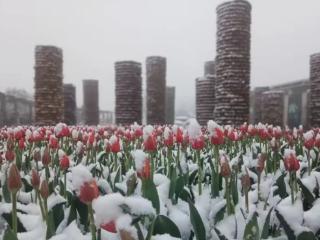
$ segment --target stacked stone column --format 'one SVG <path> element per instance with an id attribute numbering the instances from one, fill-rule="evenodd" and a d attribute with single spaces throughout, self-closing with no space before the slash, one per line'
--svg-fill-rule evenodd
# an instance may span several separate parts
<path id="1" fill-rule="evenodd" d="M 65 84 L 63 85 L 64 89 L 64 122 L 69 125 L 75 125 L 76 123 L 76 89 L 74 85 L 70 84 Z"/>
<path id="2" fill-rule="evenodd" d="M 115 104 L 115 118 L 116 124 L 129 125 L 135 122 L 142 124 L 142 85 L 141 68 L 141 64 L 137 62 L 131 61 L 121 61 L 115 63 L 115 97 L 116 95 Z"/>
<path id="3" fill-rule="evenodd" d="M 35 93 L 34 97 L 35 101 L 35 120 L 36 124 L 41 125 L 53 125 L 59 122 L 63 121 L 64 108 L 63 93 L 63 56 L 62 49 L 52 46 L 36 46 L 35 51 L 35 67 L 34 65 L 35 72 L 34 83 Z"/>
<path id="4" fill-rule="evenodd" d="M 261 106 L 263 110 L 261 113 L 262 122 L 265 123 L 271 124 L 275 126 L 283 126 L 284 121 L 284 92 L 282 91 L 267 91 L 262 93 L 261 100 Z"/>
<path id="5" fill-rule="evenodd" d="M 204 65 L 204 76 L 196 79 L 196 118 L 200 125 L 206 125 L 208 121 L 213 119 L 213 113 L 215 105 L 215 62 L 213 61 L 207 61 Z"/>
<path id="6" fill-rule="evenodd" d="M 174 124 L 175 116 L 175 87 L 167 86 L 166 89 L 166 104 L 165 102 L 166 110 L 166 124 Z"/>
<path id="7" fill-rule="evenodd" d="M 83 80 L 83 113 L 84 123 L 88 125 L 95 125 L 99 124 L 99 95 L 98 80 Z"/>
<path id="8" fill-rule="evenodd" d="M 166 58 L 158 56 L 151 56 L 146 59 L 146 69 L 147 91 L 147 124 L 165 124 L 165 108 L 166 86 Z"/>
<path id="9" fill-rule="evenodd" d="M 310 56 L 310 109 L 309 107 L 310 113 L 310 127 L 320 127 L 320 53 L 317 53 Z"/>
<path id="10" fill-rule="evenodd" d="M 250 86 L 250 45 L 251 5 L 247 1 L 241 0 L 235 0 L 223 3 L 217 7 L 217 39 L 216 67 L 215 102 L 214 119 L 220 124 L 227 124 L 238 125 L 249 121 Z"/>

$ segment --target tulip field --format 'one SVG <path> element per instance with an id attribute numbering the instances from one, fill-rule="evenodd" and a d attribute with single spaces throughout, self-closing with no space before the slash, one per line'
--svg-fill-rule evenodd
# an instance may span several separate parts
<path id="1" fill-rule="evenodd" d="M 284 239 L 311 240 L 320 238 L 320 133 L 319 129 L 287 128 L 261 124 L 253 125 L 245 123 L 240 127 L 222 126 L 210 120 L 206 126 L 200 126 L 195 119 L 190 119 L 185 126 L 155 126 L 134 124 L 130 126 L 68 126 L 62 123 L 52 126 L 40 127 L 34 126 L 4 127 L 0 131 L 0 238 L 7 240 L 33 240 L 40 239 L 63 240 L 79 239 L 96 240 L 168 240 L 173 239 L 196 240 L 215 239 L 219 240 L 244 239 Z"/>

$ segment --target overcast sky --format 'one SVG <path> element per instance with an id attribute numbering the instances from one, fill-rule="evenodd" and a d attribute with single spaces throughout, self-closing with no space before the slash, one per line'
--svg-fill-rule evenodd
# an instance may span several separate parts
<path id="1" fill-rule="evenodd" d="M 0 0 L 0 92 L 10 87 L 18 87 L 33 92 L 34 62 L 34 47 L 38 44 L 59 46 L 63 49 L 64 61 L 64 82 L 76 84 L 77 90 L 77 105 L 82 106 L 82 79 L 99 79 L 100 93 L 100 108 L 114 110 L 114 62 L 120 60 L 135 60 L 143 63 L 143 75 L 145 64 L 145 58 L 150 55 L 159 55 L 167 57 L 167 84 L 176 86 L 177 105 L 194 103 L 194 94 L 195 78 L 203 74 L 203 62 L 215 58 L 216 7 L 223 0 L 50 0 Z M 252 69 L 251 86 L 272 85 L 309 77 L 309 55 L 320 51 L 320 0 L 252 0 Z"/>

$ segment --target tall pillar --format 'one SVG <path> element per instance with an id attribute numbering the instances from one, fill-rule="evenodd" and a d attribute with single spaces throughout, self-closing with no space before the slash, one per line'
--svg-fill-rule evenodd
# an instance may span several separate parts
<path id="1" fill-rule="evenodd" d="M 220 124 L 240 125 L 245 122 L 249 122 L 250 88 L 250 45 L 251 7 L 250 3 L 244 0 L 235 0 L 223 3 L 217 7 L 217 18 L 216 67 L 215 102 L 214 119 Z"/>
<path id="2" fill-rule="evenodd" d="M 317 53 L 310 56 L 310 84 L 311 82 L 310 89 L 310 127 L 320 127 L 320 53 Z"/>
<path id="3" fill-rule="evenodd" d="M 175 116 L 175 87 L 167 86 L 166 89 L 166 104 L 165 102 L 166 110 L 166 124 L 174 124 Z"/>
<path id="4" fill-rule="evenodd" d="M 98 80 L 83 80 L 83 111 L 84 123 L 88 125 L 95 125 L 99 124 L 99 95 Z"/>
<path id="5" fill-rule="evenodd" d="M 142 123 L 142 86 L 141 67 L 141 63 L 133 61 L 121 61 L 115 63 L 115 120 L 116 124 L 130 125 L 136 122 L 140 124 Z"/>
<path id="6" fill-rule="evenodd" d="M 165 105 L 166 83 L 166 58 L 158 56 L 151 56 L 146 59 L 146 67 L 147 89 L 147 124 L 165 124 Z"/>
<path id="7" fill-rule="evenodd" d="M 76 89 L 74 85 L 70 84 L 65 84 L 63 85 L 64 91 L 64 122 L 69 125 L 75 125 L 76 123 Z"/>
<path id="8" fill-rule="evenodd" d="M 36 46 L 35 51 L 35 67 L 34 65 L 35 72 L 34 83 L 35 93 L 34 97 L 35 103 L 35 120 L 36 124 L 41 125 L 54 125 L 59 122 L 63 121 L 63 111 L 64 107 L 63 96 L 63 56 L 62 49 L 58 48 L 54 46 Z"/>

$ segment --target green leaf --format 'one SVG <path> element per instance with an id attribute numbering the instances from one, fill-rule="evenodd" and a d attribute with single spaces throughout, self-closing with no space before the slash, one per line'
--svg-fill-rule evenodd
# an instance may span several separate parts
<path id="1" fill-rule="evenodd" d="M 119 190 L 115 187 L 115 184 L 119 182 L 120 180 L 120 166 L 119 166 L 116 172 L 116 175 L 114 179 L 113 186 L 113 190 L 115 191 Z"/>
<path id="2" fill-rule="evenodd" d="M 184 178 L 183 176 L 179 176 L 176 181 L 175 194 L 175 201 L 176 203 L 180 195 L 184 188 L 185 183 Z"/>
<path id="3" fill-rule="evenodd" d="M 316 238 L 313 232 L 311 231 L 304 231 L 302 232 L 297 236 L 296 240 L 316 240 Z"/>
<path id="4" fill-rule="evenodd" d="M 200 215 L 195 207 L 191 201 L 189 199 L 188 203 L 189 203 L 190 216 L 190 220 L 194 230 L 195 234 L 197 240 L 206 240 L 206 231 L 202 220 L 200 216 Z"/>
<path id="5" fill-rule="evenodd" d="M 143 197 L 151 201 L 151 202 L 153 206 L 156 210 L 157 214 L 159 214 L 160 210 L 160 203 L 158 193 L 155 185 L 152 179 L 144 179 L 142 182 L 142 193 Z"/>
<path id="6" fill-rule="evenodd" d="M 3 197 L 6 203 L 10 203 L 11 201 L 11 195 L 7 185 L 7 179 L 2 187 Z"/>
<path id="7" fill-rule="evenodd" d="M 235 206 L 236 205 L 237 205 L 239 197 L 238 196 L 237 180 L 236 175 L 233 175 L 231 178 L 231 190 L 232 198 Z"/>
<path id="8" fill-rule="evenodd" d="M 137 184 L 137 178 L 135 174 L 133 174 L 127 179 L 126 183 L 127 187 L 127 196 L 129 196 L 133 194 L 136 188 Z"/>
<path id="9" fill-rule="evenodd" d="M 10 227 L 8 226 L 3 236 L 3 240 L 18 240 L 18 239 L 14 234 Z"/>
<path id="10" fill-rule="evenodd" d="M 223 235 L 219 230 L 220 229 L 214 228 L 215 231 L 219 238 L 219 240 L 228 240 L 228 238 Z"/>
<path id="11" fill-rule="evenodd" d="M 158 215 L 155 220 L 154 228 L 153 231 L 153 235 L 160 234 L 168 234 L 176 238 L 181 238 L 181 235 L 179 229 L 173 221 L 167 217 L 163 215 Z"/>
<path id="12" fill-rule="evenodd" d="M 257 220 L 257 213 L 255 212 L 250 220 L 246 225 L 244 233 L 244 240 L 254 240 L 259 239 L 259 228 Z"/>
<path id="13" fill-rule="evenodd" d="M 279 187 L 277 188 L 279 189 L 275 190 L 274 195 L 278 195 L 277 194 L 283 199 L 287 197 L 288 195 L 287 191 L 286 190 L 286 186 L 284 180 L 285 174 L 282 174 L 276 181 L 275 185 Z"/>
<path id="14" fill-rule="evenodd" d="M 277 218 L 278 218 L 281 225 L 283 227 L 286 234 L 289 240 L 290 239 L 295 239 L 296 237 L 293 230 L 291 229 L 289 225 L 284 218 L 277 209 L 275 210 L 276 214 Z"/>
<path id="15" fill-rule="evenodd" d="M 271 213 L 273 209 L 274 208 L 271 208 L 268 213 L 265 220 L 265 223 L 264 223 L 261 235 L 261 239 L 267 239 L 269 236 L 269 231 L 270 219 Z"/>
<path id="16" fill-rule="evenodd" d="M 64 214 L 63 205 L 66 203 L 61 203 L 56 205 L 49 211 L 52 212 L 53 216 L 54 223 L 55 229 L 54 227 L 55 231 L 64 218 Z"/>
<path id="17" fill-rule="evenodd" d="M 223 220 L 226 208 L 226 202 L 222 208 L 221 206 L 221 209 L 217 212 L 215 216 L 214 221 L 215 224 L 221 221 L 222 220 Z"/>
<path id="18" fill-rule="evenodd" d="M 302 191 L 303 206 L 305 211 L 310 209 L 313 205 L 314 200 L 315 202 L 315 197 L 313 195 L 306 186 L 302 183 L 300 179 L 297 179 L 297 182 L 300 187 Z"/>
<path id="19" fill-rule="evenodd" d="M 175 191 L 176 183 L 177 176 L 175 167 L 176 166 L 172 165 L 170 167 L 170 182 L 169 193 L 169 197 L 173 202 L 174 200 L 174 195 Z"/>
<path id="20" fill-rule="evenodd" d="M 26 179 L 25 178 L 21 178 L 22 181 L 25 188 L 25 192 L 31 192 L 33 189 L 32 185 L 28 183 Z"/>
<path id="21" fill-rule="evenodd" d="M 190 198 L 191 200 L 191 196 L 188 190 L 188 188 L 183 188 L 179 194 L 179 198 L 187 202 L 189 201 Z"/>
<path id="22" fill-rule="evenodd" d="M 138 240 L 144 240 L 143 234 L 140 227 L 138 222 L 134 224 L 134 225 L 137 230 Z"/>
<path id="23" fill-rule="evenodd" d="M 46 239 L 48 239 L 55 235 L 55 229 L 54 216 L 52 211 L 49 211 L 48 214 L 47 218 L 48 218 L 47 222 L 47 226 Z"/>
<path id="24" fill-rule="evenodd" d="M 86 204 L 82 203 L 78 197 L 75 197 L 74 199 L 74 203 L 78 213 L 80 217 L 80 223 L 86 228 L 85 230 L 89 229 L 88 228 L 88 206 Z"/>
<path id="25" fill-rule="evenodd" d="M 67 225 L 68 225 L 75 220 L 76 220 L 77 216 L 77 212 L 76 208 L 75 203 L 74 201 L 71 201 L 71 204 L 68 218 Z"/>
<path id="26" fill-rule="evenodd" d="M 196 176 L 198 172 L 197 170 L 196 170 L 192 172 L 189 177 L 189 185 L 190 185 L 194 184 Z"/>
<path id="27" fill-rule="evenodd" d="M 12 212 L 8 213 L 2 213 L 2 217 L 4 218 L 11 228 L 12 228 Z M 21 222 L 18 216 L 17 217 L 17 232 L 26 232 L 26 230 L 22 223 Z"/>

